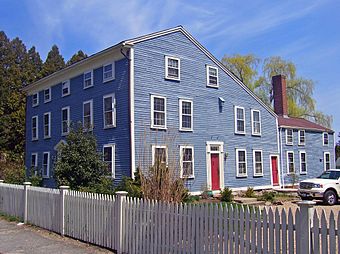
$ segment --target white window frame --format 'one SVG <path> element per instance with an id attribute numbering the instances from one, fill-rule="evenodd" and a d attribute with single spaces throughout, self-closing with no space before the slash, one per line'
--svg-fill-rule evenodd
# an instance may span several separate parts
<path id="1" fill-rule="evenodd" d="M 151 128 L 156 129 L 167 129 L 167 98 L 163 96 L 155 95 L 151 95 Z M 154 99 L 157 98 L 164 99 L 164 118 L 165 116 L 164 126 L 158 125 L 154 125 Z"/>
<path id="2" fill-rule="evenodd" d="M 52 138 L 51 137 L 51 112 L 46 112 L 45 114 L 44 112 L 43 119 L 43 131 L 44 139 Z M 46 123 L 45 122 L 45 116 L 48 115 L 48 124 L 47 122 L 48 128 L 48 132 L 47 134 L 49 135 L 46 135 L 45 130 Z"/>
<path id="3" fill-rule="evenodd" d="M 110 177 L 115 178 L 115 161 L 116 157 L 115 152 L 116 149 L 115 144 L 107 144 L 103 145 L 103 160 L 105 163 L 104 156 L 104 149 L 109 147 L 110 149 L 111 147 L 111 154 L 112 158 L 111 159 L 112 163 L 111 168 L 111 172 Z"/>
<path id="4" fill-rule="evenodd" d="M 179 99 L 179 124 L 180 128 L 178 128 L 182 131 L 193 131 L 193 101 L 189 99 Z M 189 128 L 183 127 L 182 122 L 183 117 L 183 113 L 182 111 L 183 107 L 182 103 L 185 102 L 191 103 L 191 110 L 190 114 L 191 120 L 191 128 Z M 188 114 L 185 115 L 189 116 Z"/>
<path id="5" fill-rule="evenodd" d="M 180 162 L 181 168 L 180 177 L 183 178 L 193 178 L 195 177 L 194 170 L 194 147 L 190 145 L 191 146 L 187 145 L 182 145 L 184 146 L 180 146 Z M 185 149 L 191 149 L 192 151 L 192 162 L 191 160 L 192 166 L 192 174 L 190 175 L 183 175 L 183 170 L 184 166 L 183 168 L 183 163 L 187 161 L 183 161 L 183 150 Z"/>
<path id="6" fill-rule="evenodd" d="M 248 177 L 247 159 L 247 150 L 245 149 L 236 149 L 236 168 L 237 172 L 236 173 L 236 177 Z M 245 166 L 246 172 L 242 174 L 240 174 L 239 161 L 239 152 L 243 152 L 241 151 L 245 152 Z"/>
<path id="7" fill-rule="evenodd" d="M 294 141 L 294 130 L 292 129 L 286 129 L 285 132 L 286 141 L 286 145 L 291 145 L 289 146 L 293 145 Z M 291 134 L 292 140 L 290 143 L 288 140 L 288 130 L 291 130 L 292 132 L 292 136 Z"/>
<path id="8" fill-rule="evenodd" d="M 165 56 L 165 77 L 166 79 L 179 81 L 180 80 L 180 76 L 181 68 L 180 59 L 176 57 L 169 56 Z M 168 67 L 169 69 L 168 63 L 168 59 L 170 59 L 178 61 L 178 77 L 172 77 L 168 75 Z M 174 67 L 169 67 L 172 68 Z"/>
<path id="9" fill-rule="evenodd" d="M 42 165 L 42 177 L 45 178 L 49 178 L 50 172 L 50 152 L 43 152 Z M 45 163 L 44 165 L 45 154 L 47 154 L 47 166 L 46 164 L 47 168 L 47 174 L 44 174 L 45 172 L 44 173 L 45 169 L 44 171 Z"/>
<path id="10" fill-rule="evenodd" d="M 82 118 L 83 126 L 84 130 L 92 130 L 94 126 L 93 125 L 93 101 L 92 99 L 84 102 L 83 103 L 83 112 L 82 117 L 83 119 Z M 86 103 L 90 103 L 90 127 L 86 126 L 85 125 L 85 124 L 84 117 L 85 119 L 84 112 L 85 114 L 84 109 L 85 104 L 88 104 Z"/>
<path id="11" fill-rule="evenodd" d="M 88 88 L 93 87 L 94 83 L 93 70 L 89 70 L 91 71 L 87 71 L 83 73 L 83 89 L 87 89 Z M 91 84 L 89 86 L 85 86 L 86 82 L 88 79 L 85 79 L 86 74 L 89 74 L 87 73 L 91 73 Z"/>
<path id="12" fill-rule="evenodd" d="M 207 65 L 206 66 L 206 86 L 209 87 L 218 88 L 219 86 L 219 79 L 218 68 L 213 66 Z M 210 74 L 209 72 L 210 68 L 213 69 L 217 70 L 216 71 L 217 84 L 215 85 L 216 84 L 211 84 L 210 81 Z"/>
<path id="13" fill-rule="evenodd" d="M 111 128 L 116 127 L 116 103 L 115 94 L 113 93 L 111 94 L 110 94 L 103 96 L 103 123 L 104 129 L 108 129 Z M 107 98 L 112 98 L 112 115 L 113 123 L 111 125 L 107 125 L 105 121 L 105 99 Z"/>
<path id="14" fill-rule="evenodd" d="M 251 112 L 251 121 L 252 131 L 252 135 L 257 136 L 261 136 L 262 132 L 261 116 L 261 114 L 260 110 L 258 110 L 252 109 Z M 254 114 L 256 112 L 260 113 L 259 114 L 259 120 L 258 122 L 260 126 L 260 130 L 259 133 L 257 133 L 255 132 L 254 123 L 255 125 Z"/>
<path id="15" fill-rule="evenodd" d="M 70 95 L 70 80 L 66 80 L 61 83 L 61 87 L 62 97 L 64 97 Z M 63 92 L 64 88 L 64 84 L 67 88 L 68 90 L 68 92 L 64 94 Z"/>
<path id="16" fill-rule="evenodd" d="M 61 110 L 61 130 L 62 136 L 69 134 L 70 130 L 70 108 L 68 105 L 67 107 L 63 107 Z M 64 120 L 63 119 L 63 111 L 66 110 L 67 112 L 67 121 L 66 119 L 67 125 L 67 132 L 64 132 L 63 127 Z"/>
<path id="17" fill-rule="evenodd" d="M 32 97 L 32 107 L 35 107 L 39 105 L 39 92 L 37 92 L 33 94 Z M 34 96 L 37 96 L 36 103 L 34 103 Z"/>
<path id="18" fill-rule="evenodd" d="M 322 140 L 323 146 L 329 146 L 329 134 L 327 132 L 323 132 L 322 135 Z M 327 135 L 327 143 L 326 145 L 325 140 L 324 136 Z"/>
<path id="19" fill-rule="evenodd" d="M 166 166 L 168 166 L 168 149 L 166 145 L 152 145 L 152 165 L 156 164 L 155 163 L 155 152 L 156 148 L 160 148 L 165 149 L 166 157 Z"/>
<path id="20" fill-rule="evenodd" d="M 32 133 L 31 132 L 32 137 L 32 141 L 38 140 L 39 138 L 39 126 L 38 117 L 37 115 L 32 117 L 31 127 Z M 33 119 L 36 119 L 36 126 L 35 131 L 36 137 L 34 138 L 33 132 L 34 134 L 33 123 Z"/>
<path id="21" fill-rule="evenodd" d="M 299 130 L 298 133 L 298 145 L 300 146 L 304 146 L 306 142 L 306 134 L 305 130 Z M 302 137 L 301 133 L 304 133 L 303 138 L 304 136 L 304 142 L 301 142 L 301 137 Z"/>
<path id="22" fill-rule="evenodd" d="M 103 83 L 105 83 L 115 79 L 115 62 L 109 62 L 111 63 L 104 64 L 102 68 L 103 68 Z M 111 76 L 112 77 L 106 78 L 105 79 L 105 74 L 109 72 L 105 72 L 105 67 L 110 65 L 111 65 L 112 65 Z"/>
<path id="23" fill-rule="evenodd" d="M 286 159 L 287 165 L 287 175 L 294 174 L 295 172 L 295 158 L 294 151 L 287 151 L 286 153 L 287 159 L 286 157 L 287 161 Z M 293 156 L 293 172 L 290 172 L 289 165 L 289 158 L 288 154 L 290 154 L 290 152 Z"/>
<path id="24" fill-rule="evenodd" d="M 300 168 L 300 174 L 302 175 L 307 174 L 307 156 L 306 151 L 299 151 Z M 302 162 L 303 164 L 302 158 L 302 154 L 306 155 L 305 156 L 305 162 L 304 160 L 305 166 L 305 171 L 302 171 Z"/>
<path id="25" fill-rule="evenodd" d="M 34 152 L 35 153 L 31 153 L 31 167 L 29 168 L 37 168 L 38 166 L 38 153 Z M 32 157 L 35 156 L 34 166 L 33 164 L 32 166 Z"/>
<path id="26" fill-rule="evenodd" d="M 324 152 L 324 171 L 328 170 L 327 169 L 326 164 L 327 166 L 326 155 L 330 156 L 329 157 L 329 162 L 328 160 L 329 165 L 329 169 L 331 169 L 331 156 L 330 152 Z"/>
<path id="27" fill-rule="evenodd" d="M 253 164 L 254 176 L 258 177 L 259 176 L 263 176 L 263 151 L 258 149 L 254 150 L 253 151 Z M 261 173 L 257 173 L 256 170 L 256 163 L 257 163 L 255 154 L 259 152 L 260 154 L 261 152 Z"/>
<path id="28" fill-rule="evenodd" d="M 44 102 L 45 103 L 47 103 L 51 101 L 52 97 L 51 87 L 48 88 L 43 90 Z M 45 95 L 46 91 L 49 91 L 49 97 L 50 98 L 46 99 L 46 93 Z"/>
<path id="29" fill-rule="evenodd" d="M 238 134 L 246 134 L 246 124 L 245 113 L 245 109 L 244 107 L 236 106 L 234 108 L 234 115 L 235 129 L 235 133 Z M 242 109 L 243 111 L 243 121 L 244 131 L 238 131 L 237 126 L 237 121 L 240 119 L 237 119 L 237 109 Z M 242 120 L 241 118 L 240 120 Z"/>

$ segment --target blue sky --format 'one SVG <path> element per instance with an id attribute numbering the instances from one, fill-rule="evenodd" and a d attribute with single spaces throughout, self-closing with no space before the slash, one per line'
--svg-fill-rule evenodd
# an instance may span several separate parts
<path id="1" fill-rule="evenodd" d="M 67 61 L 73 53 L 81 49 L 89 55 L 125 39 L 143 34 L 176 26 L 181 24 L 220 60 L 224 54 L 231 54 L 238 53 L 243 54 L 252 53 L 261 58 L 272 56 L 280 56 L 295 63 L 298 71 L 298 75 L 314 80 L 316 84 L 314 96 L 317 102 L 317 108 L 325 113 L 333 115 L 333 128 L 336 132 L 340 132 L 340 117 L 338 113 L 340 106 L 340 79 L 339 75 L 340 67 L 340 0 L 266 1 L 183 1 L 172 0 L 164 1 L 124 1 L 104 0 L 100 1 L 82 0 L 59 1 L 43 0 L 25 0 L 21 1 L 7 0 L 0 0 L 0 30 L 4 30 L 9 37 L 20 37 L 28 47 L 35 45 L 44 60 L 53 43 L 57 44 L 62 54 Z"/>

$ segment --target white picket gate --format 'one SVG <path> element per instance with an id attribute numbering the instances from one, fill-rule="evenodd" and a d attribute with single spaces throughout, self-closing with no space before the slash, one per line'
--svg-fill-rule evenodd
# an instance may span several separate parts
<path id="1" fill-rule="evenodd" d="M 320 216 L 315 212 L 312 203 L 302 203 L 296 211 L 281 209 L 260 209 L 252 207 L 215 204 L 196 205 L 190 204 L 174 204 L 126 197 L 126 193 L 119 193 L 115 196 L 69 191 L 64 187 L 59 190 L 16 185 L 5 184 L 0 181 L 0 211 L 7 214 L 17 216 L 32 224 L 87 242 L 115 250 L 119 253 L 216 253 L 224 254 L 241 253 L 339 253 L 340 247 L 340 213 L 335 221 L 333 211 L 327 219 L 324 211 Z"/>

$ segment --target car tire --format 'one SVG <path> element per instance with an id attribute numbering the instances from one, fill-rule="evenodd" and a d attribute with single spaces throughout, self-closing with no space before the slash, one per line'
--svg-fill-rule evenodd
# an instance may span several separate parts
<path id="1" fill-rule="evenodd" d="M 336 204 L 337 202 L 337 198 L 338 200 L 337 194 L 332 190 L 327 190 L 324 195 L 324 198 L 323 199 L 325 204 L 329 205 L 331 206 Z"/>

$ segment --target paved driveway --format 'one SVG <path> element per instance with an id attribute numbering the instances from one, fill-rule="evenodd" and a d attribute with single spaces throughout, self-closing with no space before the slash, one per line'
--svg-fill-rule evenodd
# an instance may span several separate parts
<path id="1" fill-rule="evenodd" d="M 74 254 L 81 253 L 112 253 L 110 251 L 86 244 L 66 237 L 62 237 L 54 233 L 34 227 L 25 225 L 19 226 L 15 223 L 6 221 L 0 218 L 0 254 L 19 253 L 45 254 L 52 253 L 70 253 Z"/>

